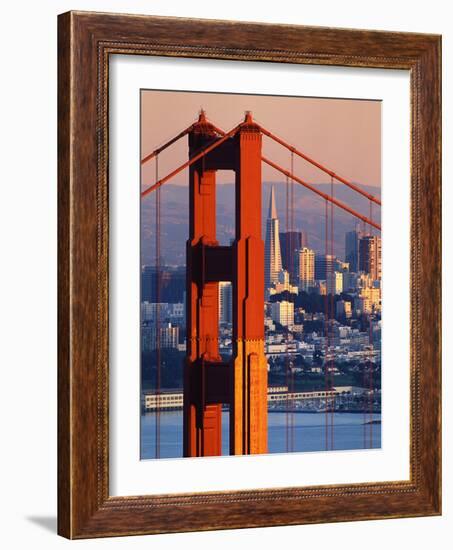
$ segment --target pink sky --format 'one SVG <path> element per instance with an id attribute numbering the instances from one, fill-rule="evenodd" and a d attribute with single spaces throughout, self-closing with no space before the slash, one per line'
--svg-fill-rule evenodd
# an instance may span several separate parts
<path id="1" fill-rule="evenodd" d="M 242 120 L 246 110 L 250 110 L 257 122 L 319 162 L 351 181 L 372 186 L 380 186 L 381 178 L 381 101 L 349 99 L 330 99 L 294 97 L 245 95 L 189 92 L 155 91 L 142 91 L 142 157 L 188 126 L 196 119 L 202 107 L 209 119 L 224 130 L 228 130 Z M 159 178 L 187 160 L 187 138 L 183 138 L 159 156 Z M 296 156 L 294 173 L 310 183 L 326 183 L 330 177 Z M 263 154 L 285 168 L 290 168 L 290 152 L 263 136 Z M 147 187 L 155 181 L 155 164 L 152 160 L 142 168 L 142 186 Z M 263 181 L 283 181 L 284 176 L 263 164 Z M 177 175 L 172 183 L 187 183 L 187 170 Z M 218 183 L 233 182 L 232 174 L 219 174 Z"/>

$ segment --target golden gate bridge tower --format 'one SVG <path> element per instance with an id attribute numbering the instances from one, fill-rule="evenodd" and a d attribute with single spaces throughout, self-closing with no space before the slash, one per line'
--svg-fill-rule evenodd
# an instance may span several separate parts
<path id="1" fill-rule="evenodd" d="M 261 233 L 261 132 L 249 113 L 238 131 L 226 139 L 207 121 L 203 112 L 189 133 L 189 156 L 194 157 L 198 151 L 223 139 L 221 144 L 190 167 L 189 186 L 190 235 L 187 244 L 187 352 L 184 376 L 184 456 L 220 455 L 222 450 L 221 433 L 222 404 L 230 404 L 230 454 L 267 453 L 267 363 L 264 351 L 264 249 Z M 216 237 L 216 170 L 233 170 L 235 174 L 235 240 L 231 246 L 219 246 Z M 233 288 L 233 356 L 230 363 L 221 362 L 218 347 L 218 281 L 231 281 Z"/>

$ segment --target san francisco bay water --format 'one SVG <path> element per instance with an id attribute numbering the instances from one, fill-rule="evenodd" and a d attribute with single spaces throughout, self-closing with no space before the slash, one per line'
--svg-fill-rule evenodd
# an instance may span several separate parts
<path id="1" fill-rule="evenodd" d="M 268 416 L 268 443 L 269 453 L 287 453 L 287 420 L 291 418 L 291 423 L 294 427 L 294 436 L 289 439 L 294 442 L 294 452 L 326 451 L 326 413 L 306 413 L 300 412 L 289 415 L 285 412 L 270 412 Z M 369 425 L 369 415 L 366 419 L 363 413 L 348 413 L 342 412 L 333 414 L 333 450 L 346 450 L 363 449 L 366 440 L 366 448 L 381 448 L 381 426 L 379 422 L 381 418 L 380 414 L 373 414 L 373 424 Z M 160 458 L 175 458 L 182 457 L 183 424 L 182 411 L 160 412 L 159 418 L 160 431 Z M 141 419 L 141 459 L 147 459 L 156 458 L 156 413 L 143 413 Z M 222 417 L 222 454 L 228 455 L 229 412 L 223 410 Z"/>

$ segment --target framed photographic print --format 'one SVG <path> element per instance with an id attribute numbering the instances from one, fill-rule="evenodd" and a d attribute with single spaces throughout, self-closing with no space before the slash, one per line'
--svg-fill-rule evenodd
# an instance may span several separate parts
<path id="1" fill-rule="evenodd" d="M 432 515 L 440 514 L 440 291 L 440 37 L 432 35 L 124 15 L 71 12 L 59 16 L 59 534 L 77 538 Z"/>

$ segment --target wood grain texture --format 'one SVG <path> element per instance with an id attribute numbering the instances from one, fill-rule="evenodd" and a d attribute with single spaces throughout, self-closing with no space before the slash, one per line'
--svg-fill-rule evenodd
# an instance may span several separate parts
<path id="1" fill-rule="evenodd" d="M 59 194 L 59 385 L 59 480 L 59 534 L 71 538 L 235 528 L 441 514 L 440 472 L 441 324 L 440 230 L 441 224 L 440 37 L 431 35 L 171 18 L 72 12 L 59 16 L 59 129 L 58 136 L 59 158 L 58 182 Z M 110 54 L 132 54 L 368 67 L 409 70 L 411 74 L 412 125 L 411 190 L 411 481 L 211 493 L 126 497 L 110 497 L 108 489 L 108 59 Z"/>
<path id="2" fill-rule="evenodd" d="M 71 536 L 70 529 L 71 519 L 71 447 L 70 443 L 71 433 L 71 369 L 70 356 L 71 352 L 70 331 L 70 320 L 71 316 L 70 297 L 70 190 L 71 174 L 70 170 L 71 160 L 70 79 L 71 75 L 70 62 L 70 42 L 67 38 L 70 33 L 70 18 L 68 14 L 60 18 L 58 32 L 58 193 L 58 532 Z"/>

